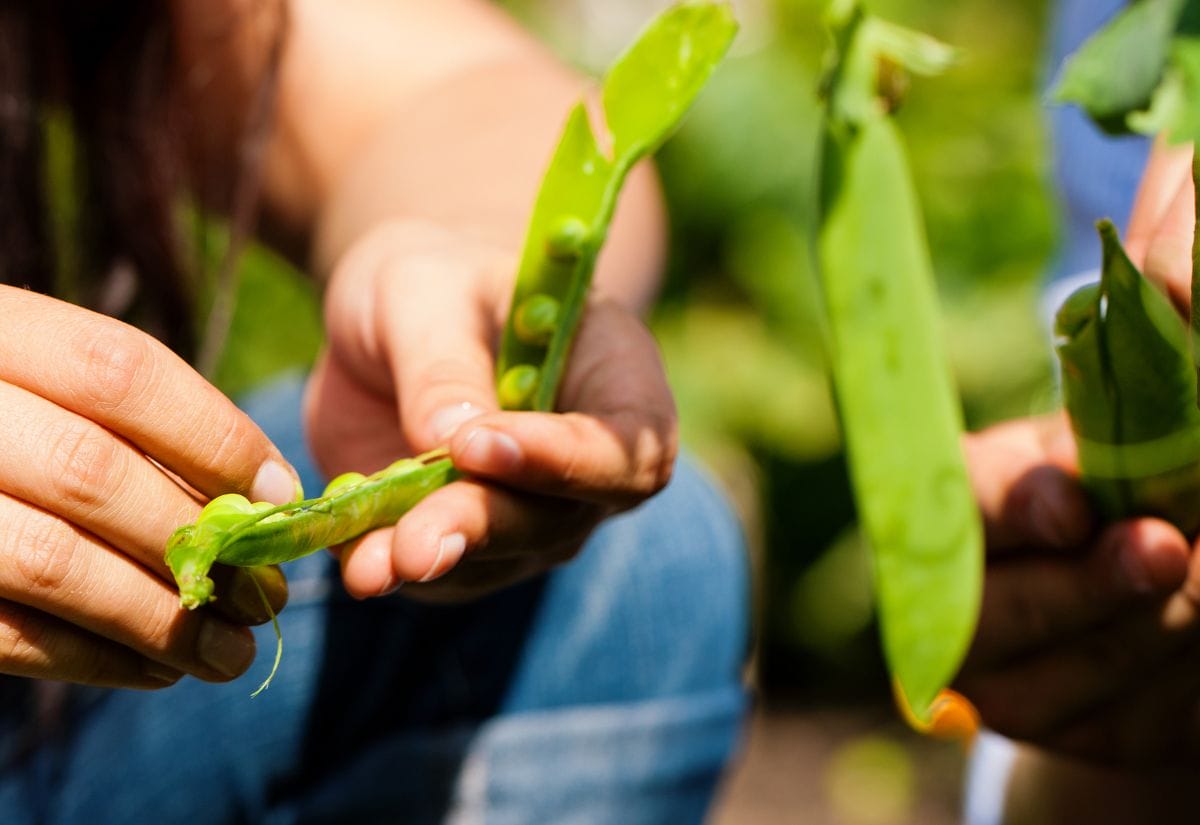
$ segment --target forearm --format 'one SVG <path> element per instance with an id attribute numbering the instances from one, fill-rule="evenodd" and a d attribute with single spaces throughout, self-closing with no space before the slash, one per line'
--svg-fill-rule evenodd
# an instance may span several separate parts
<path id="1" fill-rule="evenodd" d="M 376 224 L 399 218 L 428 219 L 517 255 L 541 175 L 552 152 L 567 111 L 585 87 L 577 78 L 546 67 L 544 60 L 520 57 L 460 74 L 412 99 L 363 144 L 363 149 L 346 168 L 317 217 L 314 260 L 319 272 L 326 272 L 359 237 Z M 636 310 L 645 311 L 656 291 L 664 250 L 665 225 L 656 178 L 648 163 L 635 169 L 626 187 L 596 273 L 597 290 Z"/>
<path id="2" fill-rule="evenodd" d="M 427 219 L 517 254 L 541 174 L 569 107 L 589 86 L 488 3 L 466 1 L 381 3 L 371 0 L 335 4 L 295 0 L 281 82 L 277 132 L 268 156 L 266 197 L 273 224 L 300 240 L 318 274 L 326 274 L 347 248 L 377 224 L 400 219 Z M 655 175 L 647 164 L 633 172 L 596 275 L 598 290 L 640 311 L 655 294 L 664 248 L 665 224 Z"/>

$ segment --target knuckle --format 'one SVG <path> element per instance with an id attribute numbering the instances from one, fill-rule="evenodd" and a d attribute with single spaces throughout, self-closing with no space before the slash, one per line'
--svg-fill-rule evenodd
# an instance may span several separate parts
<path id="1" fill-rule="evenodd" d="M 80 561 L 78 550 L 78 537 L 68 538 L 67 531 L 59 530 L 49 519 L 27 518 L 18 525 L 15 532 L 17 544 L 15 556 L 16 570 L 25 589 L 43 595 L 58 592 L 68 586 Z"/>
<path id="2" fill-rule="evenodd" d="M 139 646 L 144 652 L 157 656 L 168 656 L 176 662 L 186 662 L 194 658 L 194 636 L 199 628 L 188 626 L 193 624 L 185 612 L 179 607 L 178 600 L 164 591 L 157 597 L 148 593 L 131 602 L 131 615 L 139 616 L 137 630 L 140 641 Z"/>
<path id="3" fill-rule="evenodd" d="M 250 456 L 266 455 L 265 445 L 261 445 L 256 435 L 256 430 L 250 422 L 241 418 L 237 413 L 219 430 L 220 436 L 215 442 L 202 445 L 196 445 L 195 454 L 203 457 L 202 464 L 214 473 L 230 472 L 234 468 L 241 468 L 249 462 L 257 468 L 258 461 L 247 461 Z M 235 486 L 235 480 L 230 478 L 229 483 Z M 205 434 L 212 432 L 206 428 Z"/>
<path id="4" fill-rule="evenodd" d="M 106 321 L 89 327 L 80 337 L 75 348 L 82 375 L 81 389 L 88 396 L 82 400 L 92 406 L 104 410 L 120 409 L 135 395 L 155 357 L 154 341 L 142 333 L 118 323 Z"/>
<path id="5" fill-rule="evenodd" d="M 116 440 L 100 428 L 78 419 L 66 425 L 58 432 L 51 435 L 47 468 L 49 479 L 56 497 L 73 511 L 92 512 L 109 500 L 112 488 L 112 479 L 120 477 L 124 470 L 124 454 Z"/>
<path id="6" fill-rule="evenodd" d="M 48 626 L 45 620 L 36 613 L 10 604 L 1 604 L 0 609 L 0 662 L 11 668 L 15 665 L 32 665 L 48 659 L 47 650 L 49 646 Z"/>

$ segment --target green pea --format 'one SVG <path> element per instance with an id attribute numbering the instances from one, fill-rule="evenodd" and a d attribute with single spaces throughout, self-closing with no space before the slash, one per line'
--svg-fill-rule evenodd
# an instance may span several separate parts
<path id="1" fill-rule="evenodd" d="M 536 391 L 539 378 L 539 368 L 526 364 L 512 367 L 501 377 L 497 389 L 498 400 L 503 409 L 512 410 L 528 409 Z"/>
<path id="2" fill-rule="evenodd" d="M 535 294 L 526 299 L 517 309 L 514 319 L 514 329 L 518 337 L 525 343 L 537 346 L 544 346 L 553 336 L 559 322 L 560 306 L 558 301 L 546 294 Z"/>
<path id="3" fill-rule="evenodd" d="M 204 506 L 196 523 L 212 530 L 225 530 L 245 521 L 247 516 L 252 515 L 258 512 L 253 504 L 242 495 L 231 493 L 216 497 Z"/>
<path id="4" fill-rule="evenodd" d="M 546 251 L 547 257 L 554 261 L 565 262 L 578 260 L 582 255 L 589 230 L 587 224 L 579 218 L 574 216 L 568 216 L 560 219 L 551 229 L 547 236 L 546 243 Z"/>
<path id="5" fill-rule="evenodd" d="M 350 471 L 337 476 L 328 483 L 323 492 L 323 497 L 329 497 L 334 495 L 341 491 L 361 482 L 367 477 L 363 474 L 358 472 Z"/>

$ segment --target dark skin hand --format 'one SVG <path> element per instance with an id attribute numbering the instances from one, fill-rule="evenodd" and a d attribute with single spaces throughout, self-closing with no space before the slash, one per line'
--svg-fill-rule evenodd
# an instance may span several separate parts
<path id="1" fill-rule="evenodd" d="M 1191 821 L 1194 817 L 1193 789 L 1200 766 L 1200 562 L 1196 541 L 1160 519 L 1139 518 L 1099 525 L 1077 480 L 1076 454 L 1064 415 L 1010 422 L 968 437 L 965 444 L 988 535 L 988 566 L 980 627 L 956 686 L 976 705 L 986 726 L 1021 743 L 1006 795 L 1003 823 L 1026 825 L 1071 821 L 1107 823 Z M 1131 257 L 1185 315 L 1189 309 L 1194 208 L 1190 148 L 1159 145 L 1155 148 L 1140 187 L 1126 241 Z"/>

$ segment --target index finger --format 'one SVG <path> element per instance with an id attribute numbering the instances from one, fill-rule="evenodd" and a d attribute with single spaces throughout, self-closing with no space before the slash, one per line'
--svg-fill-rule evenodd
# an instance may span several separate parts
<path id="1" fill-rule="evenodd" d="M 283 503 L 294 499 L 297 489 L 296 474 L 252 420 L 162 343 L 124 323 L 35 293 L 9 287 L 0 287 L 0 317 L 4 317 L 4 346 L 0 348 L 0 380 L 18 385 L 123 437 L 195 489 L 210 496 L 233 491 L 245 493 L 254 499 Z M 56 338 L 54 347 L 45 344 L 51 332 Z"/>
<path id="2" fill-rule="evenodd" d="M 1073 443 L 1065 416 L 1059 414 L 1003 423 L 964 438 L 964 447 L 974 492 L 984 519 L 989 554 L 1025 549 L 1075 550 L 1080 548 L 1093 530 L 1094 517 L 1074 471 L 1075 459 Z"/>

